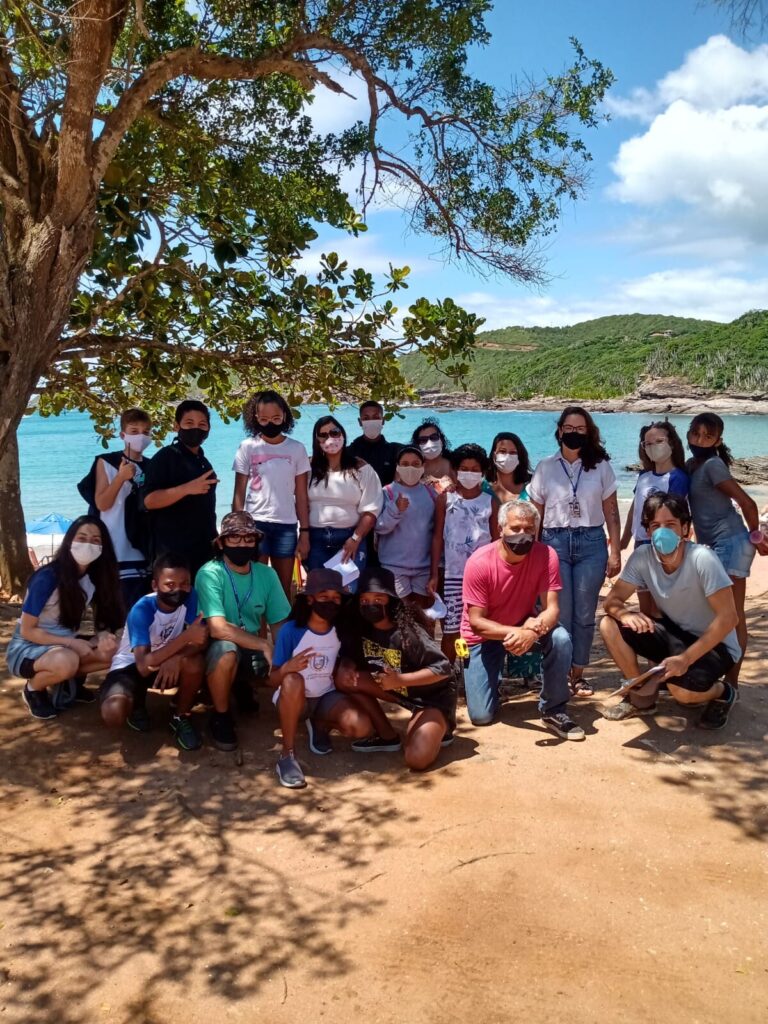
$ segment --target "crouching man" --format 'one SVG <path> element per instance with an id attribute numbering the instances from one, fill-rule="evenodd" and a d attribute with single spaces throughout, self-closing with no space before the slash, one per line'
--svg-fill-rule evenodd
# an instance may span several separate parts
<path id="1" fill-rule="evenodd" d="M 714 551 L 689 540 L 691 517 L 686 501 L 677 495 L 656 493 L 646 499 L 642 513 L 642 524 L 650 534 L 650 543 L 635 549 L 605 601 L 600 631 L 609 653 L 627 681 L 640 675 L 639 655 L 664 669 L 602 714 L 612 721 L 655 712 L 657 687 L 664 681 L 672 697 L 681 705 L 706 705 L 697 725 L 706 729 L 720 729 L 726 724 L 736 693 L 723 677 L 742 656 L 735 631 L 738 620 L 730 579 Z M 648 590 L 661 615 L 654 619 L 627 605 L 627 601 L 637 589 Z"/>

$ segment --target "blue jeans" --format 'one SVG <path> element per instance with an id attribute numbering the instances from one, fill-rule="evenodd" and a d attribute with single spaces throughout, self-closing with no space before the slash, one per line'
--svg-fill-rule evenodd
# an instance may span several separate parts
<path id="1" fill-rule="evenodd" d="M 310 527 L 309 534 L 310 547 L 308 556 L 304 564 L 307 571 L 320 567 L 341 549 L 346 540 L 350 538 L 354 532 L 354 528 Z M 359 545 L 354 561 L 361 573 L 365 567 L 367 558 L 367 544 L 364 542 Z M 357 580 L 348 587 L 349 592 L 355 593 L 357 589 Z"/>
<path id="2" fill-rule="evenodd" d="M 560 613 L 559 622 L 570 634 L 573 645 L 573 666 L 578 667 L 588 666 L 594 633 L 597 604 L 601 587 L 605 578 L 608 554 L 606 538 L 603 527 L 543 529 L 542 541 L 554 548 L 559 557 L 562 586 L 559 596 Z"/>
<path id="3" fill-rule="evenodd" d="M 465 671 L 465 689 L 468 713 L 472 724 L 485 725 L 491 724 L 499 704 L 498 689 L 506 652 L 500 640 L 488 640 L 471 646 L 469 664 Z M 564 711 L 570 696 L 568 677 L 572 656 L 571 638 L 562 626 L 558 626 L 538 641 L 531 650 L 540 650 L 543 656 L 542 686 L 538 708 L 543 715 Z"/>

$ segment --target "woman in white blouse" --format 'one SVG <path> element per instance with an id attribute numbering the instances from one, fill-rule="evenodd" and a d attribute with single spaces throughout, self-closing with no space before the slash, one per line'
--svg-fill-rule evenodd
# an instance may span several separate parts
<path id="1" fill-rule="evenodd" d="M 354 456 L 347 447 L 346 434 L 341 424 L 332 416 L 323 416 L 314 425 L 309 490 L 309 553 L 305 563 L 308 570 L 320 567 L 341 549 L 345 561 L 352 559 L 361 571 L 366 565 L 367 546 L 362 541 L 374 526 L 383 504 L 383 494 L 379 478 L 371 466 Z"/>
<path id="2" fill-rule="evenodd" d="M 555 433 L 560 450 L 538 464 L 528 490 L 531 500 L 539 511 L 542 521 L 542 541 L 554 548 L 559 557 L 562 586 L 560 594 L 560 622 L 571 635 L 573 646 L 570 680 L 573 693 L 578 696 L 591 696 L 594 690 L 582 676 L 589 661 L 600 589 L 606 576 L 616 576 L 621 569 L 620 546 L 620 521 L 616 491 L 616 479 L 597 426 L 588 412 L 579 406 L 568 406 L 560 415 Z M 605 532 L 607 526 L 610 547 L 609 553 Z"/>

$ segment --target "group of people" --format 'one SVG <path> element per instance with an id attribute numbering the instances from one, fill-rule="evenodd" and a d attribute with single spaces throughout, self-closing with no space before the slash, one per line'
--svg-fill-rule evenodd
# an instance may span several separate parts
<path id="1" fill-rule="evenodd" d="M 216 491 L 219 480 L 202 447 L 210 431 L 210 412 L 200 400 L 184 400 L 175 411 L 175 440 L 148 459 L 152 423 L 141 409 L 126 410 L 119 421 L 124 450 L 99 456 L 79 488 L 90 509 L 70 526 L 55 557 L 32 575 L 7 655 L 10 672 L 25 679 L 22 696 L 34 718 L 50 720 L 71 703 L 98 701 L 106 725 L 149 731 L 147 690 L 173 690 L 170 725 L 180 748 L 193 751 L 203 744 L 190 712 L 201 700 L 210 706 L 209 739 L 221 750 L 238 748 L 233 707 L 242 714 L 254 709 L 256 681 L 269 684 L 282 728 L 282 749 L 276 768 L 280 783 L 293 789 L 307 784 L 296 754 L 296 734 L 303 719 L 313 753 L 330 754 L 333 730 L 351 738 L 353 751 L 402 751 L 409 767 L 423 771 L 455 737 L 457 684 L 463 677 L 469 719 L 478 726 L 492 723 L 500 704 L 500 683 L 510 661 L 540 670 L 539 708 L 544 724 L 564 739 L 584 739 L 584 731 L 568 714 L 569 700 L 594 694 L 586 673 L 592 647 L 600 589 L 607 576 L 615 581 L 604 605 L 601 634 L 624 679 L 622 701 L 603 712 L 609 720 L 653 713 L 661 686 L 679 703 L 704 705 L 700 726 L 722 728 L 735 701 L 747 637 L 744 613 L 745 582 L 755 553 L 768 554 L 756 504 L 733 479 L 721 419 L 710 412 L 693 417 L 687 436 L 690 460 L 673 425 L 665 420 L 641 428 L 639 443 L 642 470 L 623 532 L 610 458 L 594 420 L 582 406 L 565 408 L 556 422 L 554 452 L 532 468 L 525 444 L 515 433 L 499 432 L 487 451 L 475 442 L 452 449 L 436 418 L 425 418 L 405 444 L 385 439 L 383 405 L 369 400 L 359 408 L 360 436 L 349 442 L 343 425 L 332 415 L 321 416 L 313 426 L 311 452 L 290 436 L 294 417 L 282 395 L 268 389 L 253 395 L 243 410 L 246 437 L 235 454 L 232 509 L 216 527 Z M 412 714 L 402 738 L 381 705 L 397 702 Z M 106 671 L 99 693 L 85 686 L 88 673 Z M 80 632 L 88 605 L 93 611 L 93 632 Z M 641 672 L 638 656 L 647 659 L 656 670 Z M 622 568 L 622 553 L 632 541 L 635 548 Z"/>

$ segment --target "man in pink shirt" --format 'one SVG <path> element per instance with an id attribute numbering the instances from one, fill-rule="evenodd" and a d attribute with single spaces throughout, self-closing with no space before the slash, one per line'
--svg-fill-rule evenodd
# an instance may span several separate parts
<path id="1" fill-rule="evenodd" d="M 474 725 L 491 725 L 499 703 L 498 688 L 506 651 L 521 655 L 535 648 L 543 654 L 543 683 L 539 704 L 543 722 L 563 739 L 584 740 L 585 732 L 565 713 L 570 691 L 568 680 L 572 651 L 571 637 L 559 623 L 559 592 L 561 588 L 558 557 L 552 548 L 536 540 L 540 517 L 534 505 L 527 501 L 513 500 L 502 505 L 499 511 L 500 539 L 476 550 L 467 561 L 463 583 L 463 611 L 460 634 L 469 644 L 470 658 L 465 674 L 466 701 L 470 719 Z"/>

